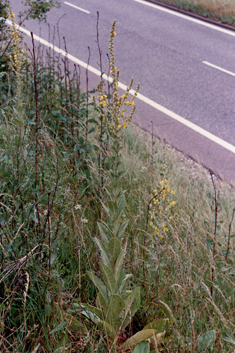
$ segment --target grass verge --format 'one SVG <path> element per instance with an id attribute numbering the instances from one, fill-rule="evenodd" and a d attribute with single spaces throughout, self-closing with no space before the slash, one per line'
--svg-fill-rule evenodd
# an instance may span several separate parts
<path id="1" fill-rule="evenodd" d="M 233 0 L 205 0 L 207 1 L 201 0 L 160 0 L 160 2 L 194 13 L 220 22 L 235 26 L 235 4 Z"/>

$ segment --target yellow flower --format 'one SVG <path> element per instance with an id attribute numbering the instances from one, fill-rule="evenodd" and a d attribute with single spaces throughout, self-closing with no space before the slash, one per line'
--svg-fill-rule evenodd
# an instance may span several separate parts
<path id="1" fill-rule="evenodd" d="M 163 238 L 162 234 L 159 238 L 159 240 L 162 240 Z"/>
<path id="2" fill-rule="evenodd" d="M 125 123 L 123 123 L 124 128 L 126 128 L 127 124 Z"/>
<path id="3" fill-rule="evenodd" d="M 117 121 L 120 121 L 120 117 L 117 117 Z"/>
<path id="4" fill-rule="evenodd" d="M 120 127 L 122 126 L 118 125 L 118 129 L 122 128 Z"/>
<path id="5" fill-rule="evenodd" d="M 130 102 L 131 105 L 134 105 L 134 101 L 132 99 Z"/>
<path id="6" fill-rule="evenodd" d="M 116 34 L 117 33 L 113 32 L 113 36 L 116 36 Z"/>
<path id="7" fill-rule="evenodd" d="M 124 93 L 121 97 L 124 99 L 125 98 L 125 94 Z"/>

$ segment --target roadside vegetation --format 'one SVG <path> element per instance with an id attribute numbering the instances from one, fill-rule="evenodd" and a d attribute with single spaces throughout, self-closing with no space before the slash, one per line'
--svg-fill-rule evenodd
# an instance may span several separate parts
<path id="1" fill-rule="evenodd" d="M 101 78 L 99 85 L 89 92 L 80 86 L 80 69 L 66 58 L 58 57 L 43 48 L 28 50 L 23 46 L 15 24 L 14 14 L 6 7 L 12 23 L 10 31 L 2 22 L 0 34 L 0 247 L 0 352 L 38 353 L 45 352 L 132 352 L 136 353 L 161 352 L 176 353 L 235 352 L 235 281 L 234 214 L 235 200 L 233 188 L 184 158 L 152 136 L 137 130 L 131 123 L 135 108 L 135 96 L 128 93 L 133 86 L 138 93 L 139 86 L 131 81 L 126 93 L 118 88 L 119 72 L 115 65 L 115 21 L 110 32 L 110 69 L 111 85 Z M 97 19 L 97 45 L 99 45 L 98 18 Z"/>
<path id="2" fill-rule="evenodd" d="M 158 0 L 160 2 L 177 7 L 183 10 L 189 11 L 196 14 L 206 17 L 210 19 L 217 20 L 223 23 L 229 24 L 230 25 L 235 26 L 235 4 L 234 0 Z"/>

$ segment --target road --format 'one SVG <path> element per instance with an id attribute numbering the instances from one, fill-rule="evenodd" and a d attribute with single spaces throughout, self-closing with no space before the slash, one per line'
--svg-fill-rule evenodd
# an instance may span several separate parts
<path id="1" fill-rule="evenodd" d="M 52 10 L 47 17 L 51 29 L 49 34 L 48 26 L 31 20 L 26 22 L 26 28 L 47 41 L 52 42 L 53 28 L 57 26 L 58 20 L 62 46 L 62 36 L 66 36 L 67 52 L 85 64 L 88 58 L 88 45 L 91 51 L 90 67 L 95 69 L 90 74 L 90 84 L 97 81 L 97 71 L 99 67 L 99 60 L 96 36 L 97 10 L 99 13 L 99 39 L 102 50 L 103 71 L 108 71 L 108 62 L 106 55 L 108 51 L 110 30 L 113 20 L 117 20 L 115 41 L 116 65 L 120 72 L 120 83 L 127 85 L 133 76 L 135 84 L 140 81 L 140 94 L 137 100 L 137 110 L 133 121 L 147 131 L 151 131 L 153 126 L 155 135 L 165 140 L 173 146 L 211 170 L 217 175 L 235 185 L 235 91 L 234 87 L 235 79 L 235 32 L 209 24 L 155 5 L 146 1 L 138 0 L 69 0 L 62 3 L 61 8 Z M 11 0 L 12 7 L 15 14 L 24 6 L 17 0 Z M 57 35 L 54 41 L 54 45 L 59 46 Z"/>

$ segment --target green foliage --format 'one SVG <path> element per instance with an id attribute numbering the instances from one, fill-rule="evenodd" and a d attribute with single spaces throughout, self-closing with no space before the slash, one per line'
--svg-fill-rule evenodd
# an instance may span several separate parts
<path id="1" fill-rule="evenodd" d="M 208 1 L 200 0 L 161 0 L 161 2 L 172 6 L 177 7 L 183 10 L 192 12 L 210 19 L 223 22 L 235 26 L 234 15 L 235 14 L 234 1 L 232 0 L 206 0 Z"/>
<path id="2" fill-rule="evenodd" d="M 38 19 L 39 21 L 44 20 L 45 22 L 47 13 L 54 7 L 58 7 L 60 6 L 60 2 L 56 0 L 24 0 L 24 5 L 30 8 L 21 13 L 21 16 L 25 16 L 29 17 L 33 19 Z"/>
<path id="3" fill-rule="evenodd" d="M 12 48 L 2 56 L 0 88 L 0 315 L 0 347 L 3 352 L 108 352 L 128 351 L 135 352 L 198 352 L 229 353 L 234 350 L 234 307 L 235 299 L 234 282 L 235 264 L 233 210 L 235 201 L 233 188 L 214 179 L 215 187 L 206 173 L 202 169 L 148 135 L 127 124 L 134 108 L 126 93 L 118 95 L 118 72 L 112 62 L 115 85 L 108 87 L 110 93 L 106 95 L 104 82 L 99 85 L 96 104 L 90 98 L 95 92 L 81 92 L 78 67 L 70 72 L 67 58 L 63 62 L 48 52 L 46 58 L 29 58 L 16 67 Z M 148 227 L 148 215 L 157 223 L 167 223 L 168 231 L 162 225 L 161 236 L 155 237 L 153 226 Z M 160 202 L 151 206 L 154 190 L 161 191 L 165 187 L 166 192 L 155 198 Z M 167 179 L 162 172 L 165 164 L 168 170 Z M 127 105 L 128 98 L 130 103 L 123 116 L 119 115 Z M 172 208 L 165 208 L 177 199 Z M 110 35 L 115 36 L 113 27 Z M 35 94 L 35 80 L 38 94 Z"/>
<path id="4" fill-rule="evenodd" d="M 197 351 L 202 353 L 203 352 L 213 352 L 213 350 L 216 338 L 216 331 L 214 330 L 212 330 L 205 333 L 199 337 L 196 344 L 197 344 Z"/>
<path id="5" fill-rule="evenodd" d="M 133 352 L 134 353 L 149 353 L 150 351 L 150 345 L 148 341 L 143 341 L 145 342 L 141 342 L 138 344 L 137 345 Z"/>
<path id="6" fill-rule="evenodd" d="M 8 17 L 8 13 L 7 11 L 9 7 L 9 1 L 7 0 L 0 0 L 0 17 L 6 19 Z M 1 20 L 0 22 L 0 26 L 2 26 L 3 22 Z"/>

